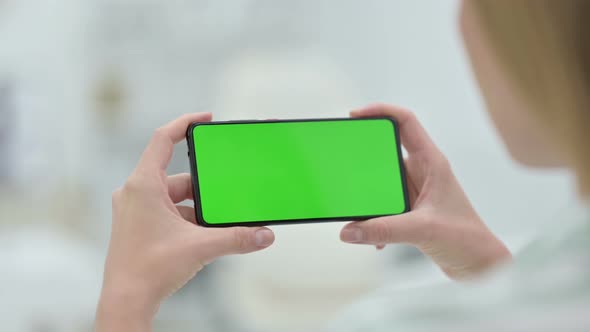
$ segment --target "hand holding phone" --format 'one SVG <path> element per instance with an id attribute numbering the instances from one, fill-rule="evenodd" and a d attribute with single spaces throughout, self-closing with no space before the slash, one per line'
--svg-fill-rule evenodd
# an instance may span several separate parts
<path id="1" fill-rule="evenodd" d="M 188 174 L 166 176 L 166 169 L 172 156 L 173 145 L 183 139 L 188 125 L 195 121 L 210 121 L 211 113 L 186 114 L 156 130 L 135 169 L 122 188 L 113 193 L 112 229 L 108 255 L 105 264 L 104 279 L 96 319 L 96 331 L 151 331 L 152 320 L 158 309 L 161 301 L 179 289 L 206 265 L 220 256 L 257 251 L 270 246 L 275 239 L 272 231 L 264 227 L 206 228 L 194 225 L 194 213 L 192 208 L 176 204 L 192 198 L 190 178 Z"/>
<path id="2" fill-rule="evenodd" d="M 218 122 L 194 123 L 187 129 L 187 139 L 195 200 L 196 220 L 200 225 L 214 227 L 243 225 L 247 226 L 342 220 L 362 220 L 376 217 L 403 213 L 409 211 L 409 205 L 397 126 L 394 119 L 387 117 L 365 119 L 322 119 Z"/>
<path id="3" fill-rule="evenodd" d="M 379 248 L 387 244 L 402 243 L 413 245 L 434 261 L 450 277 L 454 279 L 470 278 L 489 269 L 499 263 L 510 259 L 511 255 L 505 246 L 486 226 L 472 206 L 455 176 L 447 159 L 430 138 L 413 113 L 395 106 L 376 104 L 357 111 L 351 112 L 351 116 L 357 118 L 367 118 L 387 116 L 395 118 L 398 122 L 401 141 L 408 153 L 405 161 L 409 195 L 413 211 L 403 214 L 376 218 L 361 222 L 354 222 L 345 226 L 341 233 L 341 240 L 352 243 L 375 245 Z"/>

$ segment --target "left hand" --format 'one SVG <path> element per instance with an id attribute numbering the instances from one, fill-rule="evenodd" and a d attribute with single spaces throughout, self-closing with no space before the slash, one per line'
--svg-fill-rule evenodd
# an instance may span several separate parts
<path id="1" fill-rule="evenodd" d="M 259 227 L 207 228 L 196 225 L 194 208 L 177 205 L 181 201 L 193 198 L 190 174 L 167 176 L 166 169 L 171 158 L 174 144 L 182 140 L 190 123 L 212 120 L 210 112 L 185 115 L 156 130 L 139 163 L 123 187 L 113 192 L 113 210 L 112 233 L 104 273 L 104 280 L 96 320 L 96 331 L 142 331 L 151 330 L 151 322 L 162 301 L 187 283 L 206 265 L 220 256 L 257 251 L 272 245 L 275 236 L 269 228 Z"/>
<path id="2" fill-rule="evenodd" d="M 506 247 L 489 229 L 473 207 L 454 174 L 448 160 L 431 139 L 414 114 L 404 109 L 394 106 L 382 104 L 376 104 L 350 113 L 354 117 L 391 117 L 396 119 L 399 125 L 401 142 L 409 156 L 404 160 L 412 211 L 405 214 L 381 217 L 346 225 L 341 232 L 341 240 L 351 243 L 376 245 L 378 249 L 388 244 L 403 243 L 413 245 L 439 266 L 446 275 L 453 279 L 459 280 L 477 277 L 501 263 L 510 261 L 511 254 Z"/>

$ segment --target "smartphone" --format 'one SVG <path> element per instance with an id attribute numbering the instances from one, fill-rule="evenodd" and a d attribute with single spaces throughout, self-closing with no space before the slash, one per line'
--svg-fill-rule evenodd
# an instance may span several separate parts
<path id="1" fill-rule="evenodd" d="M 353 220 L 363 220 L 380 216 L 400 214 L 410 210 L 397 122 L 391 118 L 335 118 L 330 119 L 272 120 L 256 120 L 194 123 L 189 126 L 187 133 L 188 152 L 192 177 L 196 218 L 199 225 L 210 227 L 247 226 Z"/>

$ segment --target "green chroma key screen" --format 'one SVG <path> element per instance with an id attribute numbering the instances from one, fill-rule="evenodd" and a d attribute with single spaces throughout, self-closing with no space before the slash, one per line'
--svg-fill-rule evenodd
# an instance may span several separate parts
<path id="1" fill-rule="evenodd" d="M 189 142 L 194 148 L 191 152 L 191 158 L 198 223 L 214 226 L 226 226 L 238 224 L 295 222 L 358 219 L 407 212 L 408 206 L 396 126 L 392 119 L 386 118 L 368 119 L 339 119 L 201 123 L 193 124 L 189 130 Z"/>

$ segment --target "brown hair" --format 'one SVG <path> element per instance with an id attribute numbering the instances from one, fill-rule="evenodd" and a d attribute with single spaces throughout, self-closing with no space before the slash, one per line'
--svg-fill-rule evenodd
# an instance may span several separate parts
<path id="1" fill-rule="evenodd" d="M 529 101 L 536 115 L 558 134 L 560 142 L 578 173 L 584 193 L 590 193 L 590 1 L 584 0 L 472 0 L 475 9 L 485 32 L 489 37 L 498 57 Z"/>

